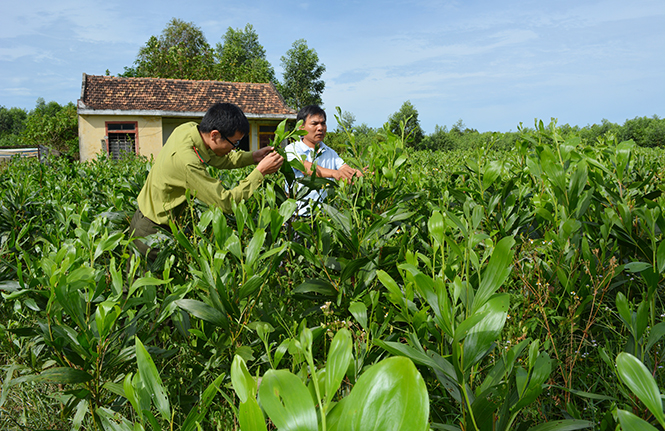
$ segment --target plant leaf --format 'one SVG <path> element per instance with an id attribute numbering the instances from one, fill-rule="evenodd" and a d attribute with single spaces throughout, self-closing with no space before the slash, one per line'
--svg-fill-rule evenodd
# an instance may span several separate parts
<path id="1" fill-rule="evenodd" d="M 325 379 L 326 385 L 325 389 L 327 402 L 333 399 L 334 395 L 340 386 L 342 380 L 345 376 L 352 358 L 352 339 L 348 330 L 344 328 L 336 333 L 332 341 L 329 352 L 326 365 Z"/>
<path id="2" fill-rule="evenodd" d="M 265 373 L 259 389 L 260 402 L 263 408 L 277 428 L 281 431 L 318 431 L 317 415 L 313 401 L 308 390 L 299 378 L 285 370 L 270 370 Z"/>
<path id="3" fill-rule="evenodd" d="M 68 367 L 57 367 L 48 369 L 29 379 L 34 382 L 44 382 L 64 384 L 69 384 L 84 383 L 91 380 L 94 378 L 84 371 Z"/>
<path id="4" fill-rule="evenodd" d="M 346 431 L 369 431 L 426 430 L 429 415 L 429 399 L 426 386 L 422 377 L 411 360 L 405 357 L 390 357 L 372 366 L 360 377 L 346 400 L 337 428 Z"/>
<path id="5" fill-rule="evenodd" d="M 241 403 L 245 403 L 250 398 L 256 398 L 256 383 L 250 374 L 244 360 L 239 355 L 235 355 L 231 368 L 231 378 L 234 390 L 240 399 Z"/>
<path id="6" fill-rule="evenodd" d="M 226 375 L 223 373 L 215 379 L 206 389 L 197 404 L 191 410 L 179 431 L 191 431 L 196 427 L 197 423 L 202 421 L 206 417 L 208 409 L 219 389 Z"/>
<path id="7" fill-rule="evenodd" d="M 661 425 L 665 428 L 665 416 L 662 405 L 661 395 L 655 380 L 644 364 L 634 356 L 625 352 L 621 352 L 617 357 L 616 362 L 618 374 L 626 385 L 642 402 L 656 418 Z"/>
<path id="8" fill-rule="evenodd" d="M 152 359 L 144 346 L 138 337 L 135 336 L 137 365 L 140 378 L 150 394 L 155 405 L 164 420 L 169 421 L 171 417 L 169 401 L 164 390 L 163 384 L 156 367 Z"/>
<path id="9" fill-rule="evenodd" d="M 621 427 L 622 431 L 657 431 L 657 429 L 647 422 L 630 412 L 622 410 L 617 410 L 617 414 Z"/>
<path id="10" fill-rule="evenodd" d="M 240 429 L 243 431 L 266 431 L 267 429 L 263 414 L 255 398 L 250 398 L 245 402 L 241 403 L 239 407 L 238 419 L 240 424 Z"/>
<path id="11" fill-rule="evenodd" d="M 189 299 L 183 299 L 174 301 L 176 305 L 198 318 L 205 321 L 221 327 L 229 331 L 229 323 L 226 315 L 220 311 L 201 301 Z"/>
<path id="12" fill-rule="evenodd" d="M 473 302 L 473 311 L 478 310 L 497 290 L 504 282 L 510 273 L 513 256 L 513 252 L 512 248 L 515 243 L 514 237 L 503 237 L 497 244 L 493 251 L 488 265 L 483 273 L 482 278 Z"/>
<path id="13" fill-rule="evenodd" d="M 569 431 L 587 428 L 594 428 L 594 423 L 589 421 L 573 419 L 568 420 L 563 420 L 553 421 L 537 425 L 528 429 L 528 431 Z"/>

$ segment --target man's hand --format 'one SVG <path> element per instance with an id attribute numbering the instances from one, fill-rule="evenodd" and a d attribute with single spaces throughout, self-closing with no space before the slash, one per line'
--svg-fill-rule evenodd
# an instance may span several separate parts
<path id="1" fill-rule="evenodd" d="M 359 170 L 352 168 L 348 165 L 344 164 L 339 170 L 335 171 L 334 178 L 337 180 L 344 180 L 342 181 L 350 180 L 354 177 L 362 177 L 363 173 Z"/>
<path id="2" fill-rule="evenodd" d="M 265 176 L 274 173 L 278 171 L 283 163 L 283 157 L 276 152 L 272 152 L 272 147 L 265 147 L 261 149 L 254 152 L 253 155 L 256 161 L 257 153 L 262 153 L 258 156 L 260 157 L 260 161 L 258 161 L 257 169 Z M 262 151 L 267 149 L 270 148 L 270 151 Z"/>
<path id="3" fill-rule="evenodd" d="M 267 155 L 273 152 L 274 148 L 275 147 L 269 146 L 267 146 L 253 152 L 252 155 L 255 163 L 258 163 L 262 161 Z"/>

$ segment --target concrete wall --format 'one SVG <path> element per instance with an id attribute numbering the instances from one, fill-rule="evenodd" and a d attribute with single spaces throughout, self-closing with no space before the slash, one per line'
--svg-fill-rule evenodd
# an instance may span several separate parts
<path id="1" fill-rule="evenodd" d="M 106 122 L 138 122 L 137 150 L 138 154 L 148 157 L 157 155 L 173 131 L 178 125 L 191 121 L 200 122 L 200 118 L 166 118 L 151 116 L 79 115 L 79 137 L 80 157 L 81 161 L 88 161 L 96 158 L 98 154 L 105 150 L 105 140 L 103 147 L 102 142 L 106 136 Z M 262 124 L 275 126 L 280 122 L 272 120 L 250 120 L 249 146 L 251 151 L 257 150 L 259 146 L 259 128 Z"/>
<path id="2" fill-rule="evenodd" d="M 121 122 L 137 122 L 138 133 L 136 145 L 138 154 L 148 157 L 155 155 L 161 150 L 163 144 L 162 133 L 162 122 L 161 117 L 114 116 L 79 115 L 79 139 L 80 157 L 81 161 L 87 161 L 96 158 L 103 150 L 102 142 L 105 138 L 106 134 L 106 121 Z"/>

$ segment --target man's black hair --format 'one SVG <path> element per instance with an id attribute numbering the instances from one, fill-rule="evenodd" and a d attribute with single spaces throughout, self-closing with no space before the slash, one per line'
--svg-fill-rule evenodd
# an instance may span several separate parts
<path id="1" fill-rule="evenodd" d="M 249 134 L 250 126 L 248 121 L 242 110 L 236 105 L 229 103 L 216 103 L 210 107 L 204 116 L 199 126 L 199 130 L 203 133 L 209 133 L 215 130 L 219 131 L 225 137 L 232 137 L 238 130 L 245 135 Z"/>
<path id="2" fill-rule="evenodd" d="M 301 108 L 297 115 L 296 122 L 301 120 L 305 122 L 309 116 L 322 115 L 325 121 L 327 121 L 327 117 L 325 112 L 320 106 L 316 105 L 308 105 L 302 108 Z"/>

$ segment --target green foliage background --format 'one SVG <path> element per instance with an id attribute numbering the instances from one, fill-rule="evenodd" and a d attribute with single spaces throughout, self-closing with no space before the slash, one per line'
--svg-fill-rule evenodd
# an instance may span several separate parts
<path id="1" fill-rule="evenodd" d="M 494 148 L 495 140 L 476 148 L 433 152 L 416 150 L 388 128 L 337 136 L 344 159 L 367 173 L 352 183 L 333 184 L 313 178 L 304 179 L 299 194 L 311 187 L 331 187 L 328 201 L 315 206 L 309 218 L 292 218 L 296 202 L 285 195 L 284 176 L 271 177 L 261 191 L 226 215 L 194 200 L 169 231 L 154 237 L 163 250 L 157 262 L 148 264 L 134 249 L 127 228 L 150 163 L 144 159 L 100 160 L 82 164 L 53 159 L 51 166 L 20 159 L 4 166 L 0 184 L 0 333 L 2 366 L 1 426 L 63 429 L 193 428 L 197 421 L 203 429 L 238 429 L 237 400 L 229 384 L 235 357 L 247 363 L 249 378 L 285 368 L 307 388 L 324 368 L 334 367 L 328 354 L 333 336 L 343 329 L 350 334 L 353 356 L 337 395 L 325 401 L 340 402 L 372 365 L 392 356 L 403 356 L 416 364 L 429 396 L 429 425 L 434 429 L 632 429 L 629 424 L 662 426 L 658 402 L 664 383 L 662 338 L 665 334 L 662 288 L 665 271 L 663 176 L 664 150 L 638 146 L 609 133 L 590 143 L 577 132 L 540 122 L 517 133 L 511 149 Z M 228 188 L 245 178 L 247 171 L 211 171 Z"/>

